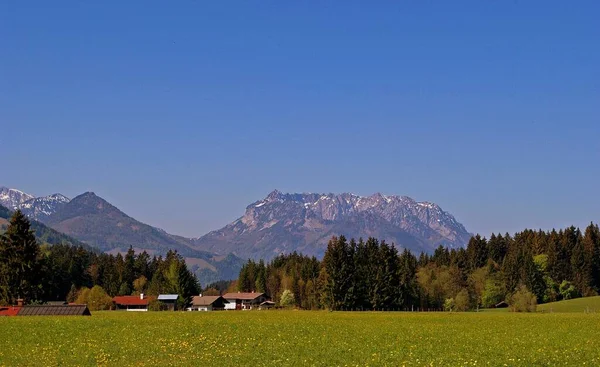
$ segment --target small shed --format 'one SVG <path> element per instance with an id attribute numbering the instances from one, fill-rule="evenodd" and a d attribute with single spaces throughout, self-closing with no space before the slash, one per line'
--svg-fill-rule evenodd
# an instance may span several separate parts
<path id="1" fill-rule="evenodd" d="M 87 306 L 88 305 L 68 304 L 66 305 L 28 305 L 21 307 L 16 316 L 91 316 L 91 314 Z"/>
<path id="2" fill-rule="evenodd" d="M 509 307 L 508 303 L 504 301 L 501 301 L 501 302 L 495 305 L 494 308 L 505 308 Z"/>
<path id="3" fill-rule="evenodd" d="M 158 296 L 158 301 L 162 303 L 162 304 L 166 306 L 167 310 L 172 311 L 176 310 L 176 303 L 180 295 L 176 294 L 162 294 Z"/>
<path id="4" fill-rule="evenodd" d="M 192 300 L 192 304 L 191 311 L 213 311 L 224 310 L 227 303 L 230 303 L 226 299 L 221 296 L 194 296 Z"/>
<path id="5" fill-rule="evenodd" d="M 275 307 L 276 303 L 272 301 L 263 301 L 259 306 L 259 310 L 266 310 L 271 309 Z"/>

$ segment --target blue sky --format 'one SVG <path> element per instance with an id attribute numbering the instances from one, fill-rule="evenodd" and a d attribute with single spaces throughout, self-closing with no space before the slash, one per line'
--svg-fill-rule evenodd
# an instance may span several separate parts
<path id="1" fill-rule="evenodd" d="M 600 221 L 600 46 L 599 3 L 595 1 L 422 1 L 338 2 L 308 1 L 50 2 L 1 2 L 0 8 L 0 154 L 3 158 L 0 184 L 40 195 L 60 192 L 71 197 L 92 190 L 137 219 L 185 236 L 198 236 L 240 217 L 246 205 L 277 189 L 287 192 L 338 192 L 399 194 L 437 203 L 457 217 L 471 232 L 513 232 L 527 227 L 549 228 Z"/>

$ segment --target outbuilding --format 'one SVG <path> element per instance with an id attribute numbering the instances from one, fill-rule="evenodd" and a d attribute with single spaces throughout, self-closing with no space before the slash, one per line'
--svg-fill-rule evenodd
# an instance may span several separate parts
<path id="1" fill-rule="evenodd" d="M 162 294 L 158 296 L 158 300 L 164 307 L 165 308 L 170 311 L 174 311 L 176 308 L 176 303 L 180 295 L 176 294 Z"/>
<path id="2" fill-rule="evenodd" d="M 272 301 L 264 301 L 259 305 L 259 309 L 262 310 L 266 310 L 274 308 L 276 304 Z"/>

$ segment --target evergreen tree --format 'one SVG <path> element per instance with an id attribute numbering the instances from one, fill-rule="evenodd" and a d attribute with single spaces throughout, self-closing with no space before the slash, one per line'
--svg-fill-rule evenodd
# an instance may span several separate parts
<path id="1" fill-rule="evenodd" d="M 408 249 L 404 249 L 399 259 L 399 271 L 400 293 L 399 306 L 404 308 L 406 311 L 417 305 L 418 291 L 418 285 L 416 280 L 417 260 L 413 254 Z"/>
<path id="2" fill-rule="evenodd" d="M 485 238 L 481 238 L 479 234 L 471 238 L 467 246 L 467 253 L 469 264 L 470 270 L 472 271 L 478 268 L 482 267 L 486 264 L 488 257 L 488 253 L 487 242 Z"/>
<path id="3" fill-rule="evenodd" d="M 582 241 L 586 259 L 584 265 L 586 269 L 586 279 L 590 287 L 596 292 L 600 292 L 600 231 L 598 225 L 591 223 L 586 228 Z"/>
<path id="4" fill-rule="evenodd" d="M 320 276 L 324 294 L 323 299 L 325 306 L 333 310 L 339 310 L 346 307 L 345 303 L 349 290 L 352 285 L 353 271 L 352 257 L 349 256 L 350 254 L 349 246 L 344 235 L 338 238 L 334 237 L 330 240 L 322 262 L 322 270 Z"/>
<path id="5" fill-rule="evenodd" d="M 24 216 L 19 209 L 11 217 L 7 230 L 0 238 L 0 301 L 10 304 L 14 304 L 19 297 L 29 301 L 35 300 L 40 292 L 41 288 L 39 254 L 40 248 L 31 229 L 29 220 Z"/>

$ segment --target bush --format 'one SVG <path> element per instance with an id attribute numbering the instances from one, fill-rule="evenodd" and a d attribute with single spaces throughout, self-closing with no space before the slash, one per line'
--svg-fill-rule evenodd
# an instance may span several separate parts
<path id="1" fill-rule="evenodd" d="M 165 311 L 168 309 L 166 305 L 158 300 L 156 299 L 154 299 L 150 301 L 148 305 L 148 310 L 151 311 Z"/>
<path id="2" fill-rule="evenodd" d="M 87 304 L 90 311 L 107 310 L 111 309 L 113 305 L 112 298 L 106 293 L 102 287 L 96 285 L 91 289 L 85 287 L 80 290 L 77 298 L 75 303 L 82 304 Z"/>
<path id="3" fill-rule="evenodd" d="M 512 312 L 535 312 L 537 307 L 537 299 L 535 295 L 528 290 L 526 286 L 521 285 L 516 292 L 509 297 L 507 301 Z"/>
<path id="4" fill-rule="evenodd" d="M 454 299 L 455 310 L 458 312 L 463 312 L 468 311 L 471 307 L 471 300 L 469 294 L 467 290 L 463 288 L 456 296 Z"/>
<path id="5" fill-rule="evenodd" d="M 489 308 L 493 307 L 497 304 L 504 300 L 505 292 L 504 294 L 504 289 L 501 283 L 497 281 L 489 278 L 486 282 L 484 291 L 482 295 L 482 307 Z"/>
<path id="6" fill-rule="evenodd" d="M 446 298 L 444 302 L 444 310 L 450 312 L 454 311 L 455 307 L 455 303 L 454 298 Z"/>
<path id="7" fill-rule="evenodd" d="M 289 290 L 287 289 L 285 290 L 284 290 L 280 298 L 280 305 L 283 307 L 290 307 L 294 306 L 295 302 L 295 297 L 293 293 Z"/>
<path id="8" fill-rule="evenodd" d="M 571 282 L 564 280 L 563 280 L 559 287 L 559 291 L 563 299 L 566 300 L 572 299 L 578 297 L 578 293 L 574 286 L 573 286 Z"/>

